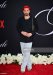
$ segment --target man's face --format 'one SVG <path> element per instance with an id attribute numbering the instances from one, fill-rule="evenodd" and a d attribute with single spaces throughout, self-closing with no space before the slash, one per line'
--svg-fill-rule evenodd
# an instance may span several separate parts
<path id="1" fill-rule="evenodd" d="M 29 8 L 24 8 L 23 12 L 25 16 L 28 16 L 30 12 Z"/>

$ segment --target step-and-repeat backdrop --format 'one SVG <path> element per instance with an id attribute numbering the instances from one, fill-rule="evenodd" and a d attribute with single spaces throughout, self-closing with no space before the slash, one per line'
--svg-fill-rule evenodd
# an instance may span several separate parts
<path id="1" fill-rule="evenodd" d="M 33 44 L 33 48 L 32 52 L 33 52 L 37 53 L 35 52 L 49 53 L 53 52 L 53 1 L 51 0 L 0 0 L 0 54 L 5 53 L 9 53 L 16 54 L 22 51 L 20 49 L 19 38 L 18 33 L 16 28 L 17 22 L 19 17 L 22 16 L 22 10 L 21 10 L 24 5 L 28 5 L 31 6 L 31 13 L 33 16 L 34 17 L 37 19 L 38 23 L 38 25 L 39 29 L 34 38 Z"/>

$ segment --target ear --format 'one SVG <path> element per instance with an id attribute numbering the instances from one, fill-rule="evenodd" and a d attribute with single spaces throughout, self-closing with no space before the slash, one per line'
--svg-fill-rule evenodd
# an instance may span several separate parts
<path id="1" fill-rule="evenodd" d="M 24 9 L 23 12 L 24 14 Z"/>

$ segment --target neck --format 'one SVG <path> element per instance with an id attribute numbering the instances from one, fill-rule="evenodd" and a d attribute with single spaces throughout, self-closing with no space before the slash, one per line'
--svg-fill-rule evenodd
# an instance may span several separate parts
<path id="1" fill-rule="evenodd" d="M 30 15 L 25 16 L 27 15 L 24 16 L 24 17 L 26 20 L 30 18 Z"/>

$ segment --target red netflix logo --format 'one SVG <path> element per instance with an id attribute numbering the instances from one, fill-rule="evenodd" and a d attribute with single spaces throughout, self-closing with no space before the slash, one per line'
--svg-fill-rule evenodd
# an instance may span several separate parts
<path id="1" fill-rule="evenodd" d="M 4 20 L 0 20 L 0 28 L 4 28 Z"/>

